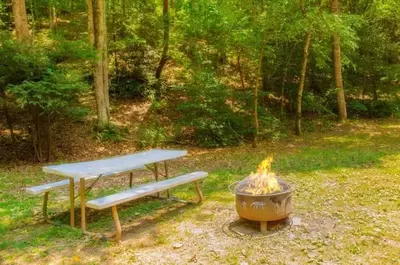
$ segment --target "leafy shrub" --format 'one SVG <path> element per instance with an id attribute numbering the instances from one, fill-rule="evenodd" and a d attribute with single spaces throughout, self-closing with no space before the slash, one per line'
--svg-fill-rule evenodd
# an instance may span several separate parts
<path id="1" fill-rule="evenodd" d="M 53 114 L 60 113 L 66 110 L 73 112 L 77 112 L 76 108 L 80 108 L 77 105 L 78 100 L 77 98 L 79 94 L 88 90 L 88 85 L 82 81 L 82 77 L 75 73 L 71 72 L 68 74 L 63 71 L 53 71 L 50 69 L 43 75 L 41 80 L 37 81 L 25 81 L 19 85 L 9 85 L 9 90 L 16 98 L 21 107 L 32 106 L 38 106 L 42 112 Z"/>
<path id="2" fill-rule="evenodd" d="M 122 79 L 117 82 L 119 83 L 113 82 L 112 81 L 110 88 L 110 92 L 114 97 L 116 96 L 122 98 L 144 98 L 148 97 L 150 91 L 148 85 L 144 82 L 129 78 L 125 78 L 127 79 Z"/>
<path id="3" fill-rule="evenodd" d="M 228 88 L 224 85 L 210 72 L 205 71 L 195 74 L 192 80 L 183 89 L 187 95 L 187 100 L 179 105 L 178 110 L 184 115 L 180 122 L 182 132 L 190 132 L 190 135 L 182 134 L 178 135 L 178 139 L 184 135 L 186 138 L 191 136 L 196 144 L 209 147 L 224 146 L 236 144 L 240 141 L 241 136 L 246 132 L 245 120 L 241 114 L 233 111 L 228 102 L 230 95 Z"/>
<path id="4" fill-rule="evenodd" d="M 259 120 L 260 128 L 259 135 L 260 139 L 269 139 L 276 140 L 281 139 L 287 137 L 287 134 L 283 131 L 282 130 L 282 124 L 281 120 L 265 110 L 261 111 L 259 111 Z"/>
<path id="5" fill-rule="evenodd" d="M 0 32 L 1 43 L 0 48 L 0 93 L 6 96 L 9 105 L 13 104 L 18 106 L 20 111 L 29 115 L 32 123 L 26 123 L 27 129 L 31 136 L 36 157 L 40 161 L 49 160 L 51 150 L 51 124 L 60 116 L 67 115 L 81 118 L 85 112 L 79 101 L 79 96 L 88 90 L 89 86 L 84 80 L 84 72 L 75 66 L 90 64 L 88 59 L 96 57 L 89 46 L 80 41 L 66 41 L 61 39 L 42 45 L 24 45 L 13 40 L 9 34 Z"/>
<path id="6" fill-rule="evenodd" d="M 165 129 L 158 124 L 152 124 L 152 125 L 145 127 L 140 128 L 138 137 L 139 141 L 139 145 L 142 147 L 153 147 L 158 146 L 166 142 L 168 139 Z"/>
<path id="7" fill-rule="evenodd" d="M 114 63 L 110 69 L 110 77 L 111 81 L 110 88 L 110 92 L 112 96 L 123 98 L 150 98 L 154 95 L 154 90 L 153 86 L 155 82 L 154 71 L 153 67 L 157 62 L 156 55 L 148 44 L 143 39 L 132 36 L 132 39 L 126 40 L 121 40 L 116 43 L 110 43 L 110 51 L 114 51 L 111 59 Z"/>
<path id="8" fill-rule="evenodd" d="M 400 101 L 396 100 L 371 100 L 367 103 L 368 111 L 368 116 L 370 117 L 374 117 L 381 118 L 395 116 L 399 114 L 400 112 Z"/>
<path id="9" fill-rule="evenodd" d="M 349 117 L 354 117 L 377 118 L 382 118 L 387 117 L 398 116 L 400 112 L 400 100 L 375 100 L 369 99 L 365 100 L 357 99 L 352 99 L 347 101 L 347 109 Z"/>
<path id="10" fill-rule="evenodd" d="M 368 112 L 368 109 L 366 105 L 360 100 L 354 99 L 352 99 L 347 101 L 347 113 L 349 117 L 363 117 L 367 116 Z"/>
<path id="11" fill-rule="evenodd" d="M 119 142 L 123 141 L 125 136 L 128 134 L 128 130 L 125 128 L 120 128 L 115 125 L 111 123 L 109 123 L 104 126 L 100 128 L 99 127 L 95 127 L 96 134 L 98 139 L 102 141 L 106 141 Z"/>
<path id="12" fill-rule="evenodd" d="M 331 110 L 327 107 L 327 101 L 326 99 L 314 94 L 311 92 L 305 92 L 303 96 L 303 101 L 302 106 L 303 112 L 309 112 L 316 113 L 320 115 L 323 114 L 332 114 Z"/>

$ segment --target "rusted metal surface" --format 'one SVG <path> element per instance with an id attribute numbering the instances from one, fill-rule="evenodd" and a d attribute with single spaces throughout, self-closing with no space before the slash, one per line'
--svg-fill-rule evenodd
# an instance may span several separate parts
<path id="1" fill-rule="evenodd" d="M 289 185 L 281 181 L 280 183 L 284 189 L 283 192 L 267 194 L 263 195 L 253 195 L 237 192 L 235 189 L 234 192 L 236 195 L 236 208 L 238 213 L 240 217 L 248 220 L 259 221 L 263 222 L 270 221 L 274 221 L 283 219 L 289 216 L 292 211 L 292 197 L 293 191 Z"/>

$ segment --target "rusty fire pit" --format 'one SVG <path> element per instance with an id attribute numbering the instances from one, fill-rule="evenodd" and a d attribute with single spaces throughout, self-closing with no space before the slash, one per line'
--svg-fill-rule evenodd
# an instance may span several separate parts
<path id="1" fill-rule="evenodd" d="M 254 195 L 248 194 L 238 191 L 236 187 L 233 191 L 236 196 L 236 209 L 240 217 L 244 219 L 260 222 L 260 231 L 264 233 L 267 229 L 267 221 L 275 221 L 284 219 L 288 217 L 292 211 L 292 195 L 293 191 L 290 185 L 286 184 L 283 180 L 279 179 L 279 183 L 284 191 L 280 192 L 272 193 L 261 195 Z"/>
<path id="2" fill-rule="evenodd" d="M 277 174 L 271 171 L 271 165 L 274 157 L 270 155 L 260 163 L 255 173 L 252 172 L 248 177 L 237 183 L 237 184 L 233 191 L 236 196 L 236 208 L 238 213 L 241 218 L 254 221 L 259 221 L 261 233 L 267 231 L 267 221 L 277 221 L 288 217 L 292 210 L 292 195 L 293 191 L 291 187 L 281 179 L 277 177 Z"/>

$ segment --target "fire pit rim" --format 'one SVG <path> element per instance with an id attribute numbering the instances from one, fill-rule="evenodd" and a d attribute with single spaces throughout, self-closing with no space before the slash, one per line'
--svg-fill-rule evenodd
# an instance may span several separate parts
<path id="1" fill-rule="evenodd" d="M 276 196 L 294 192 L 295 190 L 291 185 L 286 182 L 282 179 L 278 177 L 277 178 L 279 183 L 283 182 L 288 187 L 286 190 L 279 192 L 263 194 L 256 195 L 240 192 L 236 191 L 237 185 L 234 187 L 236 188 L 231 189 L 231 185 L 232 186 L 236 184 L 240 182 L 241 181 L 238 181 L 231 183 L 228 187 L 231 192 L 236 195 L 248 196 L 255 197 L 265 197 Z"/>

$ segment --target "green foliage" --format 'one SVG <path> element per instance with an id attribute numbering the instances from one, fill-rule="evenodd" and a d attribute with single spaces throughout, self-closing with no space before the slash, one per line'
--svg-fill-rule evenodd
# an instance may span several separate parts
<path id="1" fill-rule="evenodd" d="M 155 124 L 147 124 L 147 125 L 140 128 L 138 134 L 138 139 L 140 147 L 154 147 L 162 145 L 167 142 L 169 138 L 166 133 L 165 129 L 157 123 L 153 123 Z"/>
<path id="2" fill-rule="evenodd" d="M 94 58 L 93 53 L 87 52 L 87 47 L 82 48 L 82 54 L 78 48 L 82 46 L 82 42 L 72 42 L 60 41 L 56 42 L 50 47 L 33 46 L 29 45 L 27 46 L 19 44 L 8 37 L 4 34 L 5 40 L 0 47 L 0 57 L 4 58 L 0 63 L 0 80 L 2 87 L 8 88 L 8 92 L 14 97 L 21 109 L 32 107 L 38 107 L 42 113 L 51 114 L 76 113 L 80 110 L 73 110 L 79 107 L 78 97 L 89 88 L 88 84 L 84 81 L 82 73 L 67 66 L 66 61 L 75 62 L 76 60 Z M 49 47 L 51 51 L 46 51 Z M 74 55 L 71 50 L 75 51 Z"/>
<path id="3" fill-rule="evenodd" d="M 6 4 L 3 0 L 1 3 L 0 1 L 0 30 L 2 30 L 6 25 L 5 21 L 6 19 L 7 14 L 6 11 Z"/>
<path id="4" fill-rule="evenodd" d="M 303 94 L 303 102 L 302 109 L 303 107 L 303 112 L 308 112 L 315 113 L 320 115 L 325 114 L 332 114 L 332 113 L 326 106 L 327 102 L 326 99 L 311 92 L 310 92 Z"/>
<path id="5" fill-rule="evenodd" d="M 68 73 L 62 71 L 52 72 L 50 68 L 47 73 L 43 75 L 41 80 L 37 81 L 25 81 L 19 85 L 10 85 L 9 90 L 17 99 L 18 104 L 22 108 L 33 106 L 36 106 L 40 108 L 42 112 L 52 114 L 60 114 L 66 110 L 73 112 L 77 112 L 71 109 L 76 107 L 79 94 L 88 90 L 88 84 L 82 81 L 82 76 L 72 72 Z"/>
<path id="6" fill-rule="evenodd" d="M 347 103 L 347 112 L 350 118 L 351 117 L 364 117 L 367 115 L 368 111 L 368 109 L 364 102 L 361 100 L 348 100 Z"/>
<path id="7" fill-rule="evenodd" d="M 11 38 L 10 34 L 5 32 L 0 32 L 1 43 L 0 48 L 0 56 L 2 59 L 0 62 L 0 85 L 3 89 L 10 85 L 17 85 L 27 80 L 40 80 L 41 77 L 51 65 L 49 58 L 46 55 L 43 49 L 35 46 L 25 46 L 20 44 Z"/>
<path id="8" fill-rule="evenodd" d="M 179 105 L 178 109 L 184 117 L 180 118 L 182 137 L 186 131 L 196 144 L 204 146 L 223 146 L 236 144 L 241 140 L 240 138 L 246 130 L 245 121 L 244 117 L 234 112 L 232 107 L 229 103 L 230 95 L 227 87 L 220 82 L 213 74 L 207 71 L 194 74 L 192 81 L 183 88 L 187 95 L 187 100 Z"/>
<path id="9" fill-rule="evenodd" d="M 398 117 L 400 113 L 400 101 L 396 99 L 387 99 L 377 100 L 367 99 L 363 100 L 359 99 L 352 99 L 347 102 L 348 115 L 351 117 L 377 118 L 394 117 L 392 116 Z"/>
<path id="10" fill-rule="evenodd" d="M 371 101 L 367 102 L 368 114 L 369 117 L 376 117 L 380 118 L 387 117 L 398 116 L 400 112 L 400 101 L 398 100 L 369 100 Z"/>
<path id="11" fill-rule="evenodd" d="M 101 141 L 105 141 L 120 142 L 125 140 L 125 136 L 129 133 L 127 128 L 121 128 L 111 123 L 109 123 L 104 126 L 100 127 L 95 126 L 96 137 Z"/>
<path id="12" fill-rule="evenodd" d="M 260 138 L 278 139 L 285 136 L 291 122 L 278 117 L 294 118 L 294 104 L 299 82 L 305 32 L 311 33 L 311 45 L 303 98 L 303 113 L 310 130 L 318 130 L 317 120 L 328 120 L 336 110 L 337 103 L 332 72 L 332 34 L 338 33 L 340 37 L 343 77 L 349 117 L 384 117 L 397 115 L 398 107 L 393 99 L 400 91 L 400 46 L 399 9 L 398 0 L 378 1 L 341 1 L 340 15 L 332 14 L 329 2 L 318 0 L 304 1 L 304 11 L 298 1 L 180 0 L 171 2 L 169 8 L 170 26 L 168 59 L 159 82 L 155 79 L 155 70 L 159 62 L 163 46 L 163 22 L 162 1 L 148 0 L 107 1 L 107 39 L 110 95 L 119 98 L 145 98 L 154 101 L 154 92 L 161 85 L 163 100 L 152 104 L 153 114 L 167 114 L 170 124 L 151 121 L 139 129 L 139 143 L 143 146 L 160 145 L 174 138 L 178 142 L 209 146 L 226 146 L 250 140 L 254 133 L 253 115 L 254 103 L 254 89 L 259 79 L 262 84 L 259 89 L 259 103 Z M 49 114 L 54 122 L 59 115 L 67 115 L 80 120 L 89 110 L 82 108 L 82 103 L 88 106 L 88 89 L 93 77 L 93 62 L 96 56 L 88 39 L 85 1 L 59 1 L 33 0 L 26 3 L 29 25 L 32 35 L 32 44 L 24 46 L 14 40 L 11 33 L 14 27 L 11 5 L 0 2 L 0 81 L 1 106 L 9 106 L 12 112 L 29 113 L 30 107 L 38 107 L 41 114 Z M 119 141 L 123 139 L 118 129 L 111 127 L 98 133 L 101 140 Z M 49 11 L 56 10 L 57 26 L 50 28 Z M 362 95 L 369 100 L 360 101 Z M 261 74 L 258 68 L 261 59 Z M 178 99 L 181 104 L 175 109 Z M 381 99 L 374 102 L 370 98 Z"/>
<path id="13" fill-rule="evenodd" d="M 111 95 L 123 98 L 149 98 L 152 96 L 155 79 L 152 65 L 155 65 L 157 61 L 153 49 L 142 39 L 136 39 L 132 40 L 122 40 L 115 43 L 110 43 L 111 47 L 114 51 L 113 56 L 113 60 L 110 91 Z"/>
<path id="14" fill-rule="evenodd" d="M 1 33 L 2 41 L 0 45 L 0 57 L 5 59 L 0 61 L 0 94 L 4 96 L 2 106 L 13 106 L 20 115 L 29 115 L 30 122 L 22 124 L 25 130 L 30 134 L 36 157 L 38 161 L 49 160 L 51 152 L 51 123 L 56 122 L 59 116 L 67 116 L 74 119 L 82 119 L 84 114 L 88 113 L 87 109 L 82 107 L 80 100 L 82 95 L 88 91 L 89 86 L 85 78 L 85 67 L 76 67 L 91 65 L 91 60 L 95 58 L 94 53 L 88 45 L 81 41 L 68 41 L 60 39 L 38 44 L 22 44 L 14 41 L 8 33 Z M 10 121 L 8 117 L 8 124 L 11 128 Z"/>

